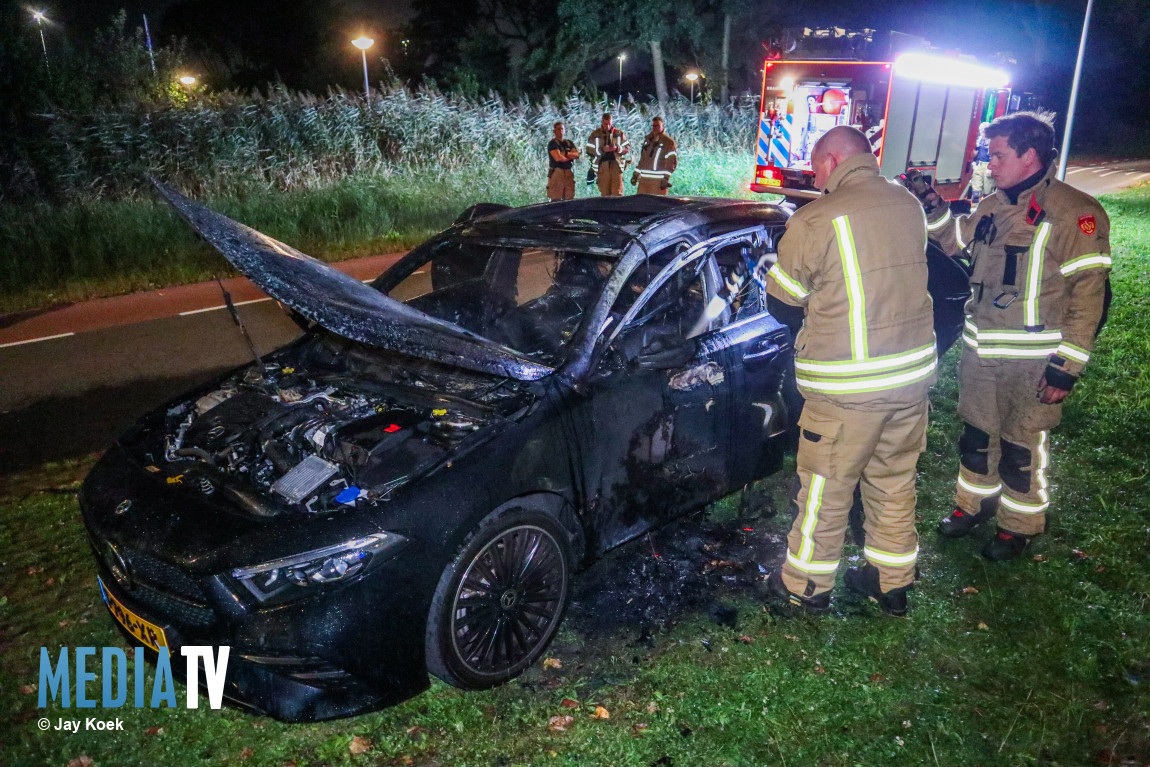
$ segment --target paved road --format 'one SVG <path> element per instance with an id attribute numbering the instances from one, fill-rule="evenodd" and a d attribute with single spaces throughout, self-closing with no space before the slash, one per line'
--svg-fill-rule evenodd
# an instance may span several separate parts
<path id="1" fill-rule="evenodd" d="M 1101 165 L 1087 166 L 1068 166 L 1065 181 L 1076 188 L 1093 196 L 1097 196 L 1117 192 L 1134 185 L 1150 181 L 1150 161 L 1146 160 L 1118 161 Z"/>

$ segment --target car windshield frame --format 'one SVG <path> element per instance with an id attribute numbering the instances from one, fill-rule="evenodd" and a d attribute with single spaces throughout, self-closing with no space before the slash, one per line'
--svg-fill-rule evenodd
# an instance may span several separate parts
<path id="1" fill-rule="evenodd" d="M 507 349 L 517 356 L 553 370 L 561 368 L 570 360 L 572 351 L 586 321 L 594 312 L 595 306 L 601 302 L 622 260 L 621 251 L 614 247 L 594 247 L 585 242 L 567 244 L 556 238 L 524 236 L 495 236 L 488 232 L 474 233 L 453 231 L 432 239 L 413 250 L 373 280 L 370 286 L 389 298 L 456 328 L 458 332 Z M 496 257 L 496 250 L 517 251 L 519 259 L 532 250 L 547 252 L 554 258 L 561 259 L 554 270 L 548 269 L 549 291 L 557 286 L 556 275 L 564 261 L 573 257 L 607 266 L 606 271 L 600 272 L 581 298 L 585 302 L 578 313 L 578 320 L 564 330 L 562 339 L 553 339 L 554 347 L 549 354 L 518 348 L 517 344 L 495 338 L 435 311 L 426 305 L 428 296 L 448 291 L 470 281 L 487 278 Z M 408 298 L 398 298 L 393 292 L 422 269 L 430 269 L 443 247 L 458 249 L 469 248 L 492 248 L 492 253 L 481 269 L 467 279 Z M 515 312 L 546 297 L 545 291 L 540 295 L 535 295 L 514 307 Z"/>

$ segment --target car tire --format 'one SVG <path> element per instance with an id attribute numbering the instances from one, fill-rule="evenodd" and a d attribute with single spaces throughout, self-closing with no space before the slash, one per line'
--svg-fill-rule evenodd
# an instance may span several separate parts
<path id="1" fill-rule="evenodd" d="M 430 608 L 425 644 L 428 670 L 446 683 L 465 689 L 482 689 L 499 685 L 519 675 L 543 653 L 553 637 L 565 613 L 569 601 L 573 556 L 568 533 L 555 518 L 541 511 L 509 508 L 485 517 L 441 575 Z"/>

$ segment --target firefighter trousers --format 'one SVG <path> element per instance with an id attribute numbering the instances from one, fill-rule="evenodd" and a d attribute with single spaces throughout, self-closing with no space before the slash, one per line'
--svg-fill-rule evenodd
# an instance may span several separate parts
<path id="1" fill-rule="evenodd" d="M 574 199 L 575 193 L 574 172 L 568 168 L 550 168 L 546 192 L 549 201 L 569 200 Z"/>
<path id="2" fill-rule="evenodd" d="M 637 188 L 636 194 L 667 195 L 670 187 L 669 178 L 640 178 Z"/>
<path id="3" fill-rule="evenodd" d="M 884 592 L 912 584 L 918 548 L 914 517 L 916 497 L 916 462 L 925 445 L 928 408 L 926 400 L 907 408 L 888 410 L 851 410 L 825 401 L 807 400 L 799 421 L 800 433 L 797 466 L 801 485 L 796 501 L 799 512 L 789 534 L 786 561 L 782 571 L 782 580 L 790 592 L 810 597 L 832 589 L 841 557 L 855 485 L 860 485 L 864 510 L 865 558 L 879 570 L 880 589 Z"/>
<path id="4" fill-rule="evenodd" d="M 1061 420 L 1061 405 L 1043 405 L 1037 398 L 1038 385 L 1048 360 L 980 360 L 972 349 L 964 348 L 959 370 L 960 388 L 958 413 L 965 423 L 959 442 L 960 467 L 956 490 L 956 506 L 971 515 L 984 510 L 997 510 L 999 528 L 1023 535 L 1037 535 L 1045 530 L 1045 513 L 1049 503 L 1047 469 L 1049 462 L 1049 431 Z"/>
<path id="5" fill-rule="evenodd" d="M 622 172 L 617 162 L 600 162 L 597 173 L 597 183 L 601 196 L 623 196 L 623 183 Z"/>

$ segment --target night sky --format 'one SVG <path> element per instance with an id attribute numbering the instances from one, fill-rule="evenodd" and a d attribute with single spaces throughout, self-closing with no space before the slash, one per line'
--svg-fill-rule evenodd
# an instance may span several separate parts
<path id="1" fill-rule="evenodd" d="M 1062 114 L 1066 109 L 1086 0 L 935 0 L 931 2 L 857 2 L 853 0 L 806 0 L 792 4 L 764 1 L 764 9 L 775 9 L 775 15 L 763 21 L 763 37 L 771 24 L 790 26 L 831 26 L 893 30 L 923 37 L 939 48 L 973 54 L 983 59 L 1011 57 L 1018 63 L 1003 65 L 1011 73 L 1016 90 L 1042 93 L 1042 104 Z M 1085 70 L 1083 99 L 1093 107 L 1090 113 L 1096 117 L 1100 108 L 1132 125 L 1150 122 L 1146 99 L 1130 99 L 1129 91 L 1150 89 L 1150 75 L 1143 50 L 1150 44 L 1150 23 L 1146 0 L 1109 0 L 1095 5 Z M 266 36 L 262 50 L 299 52 L 310 30 L 292 29 L 292 19 L 304 19 L 313 3 L 269 0 L 44 0 L 44 10 L 72 35 L 103 23 L 119 8 L 127 9 L 131 25 L 139 24 L 139 15 L 146 12 L 158 43 L 174 30 L 188 36 L 188 24 L 200 25 L 197 16 L 184 13 L 179 25 L 175 23 L 181 6 L 197 8 L 248 9 L 258 18 L 268 17 L 267 25 L 258 24 L 235 40 L 238 47 L 258 35 Z M 394 31 L 408 21 L 421 0 L 328 0 L 318 4 L 335 10 L 340 18 L 325 31 L 329 46 L 365 31 L 385 37 L 377 55 L 395 57 Z M 631 70 L 635 91 L 654 90 L 639 79 L 650 63 L 639 53 Z M 341 85 L 354 88 L 355 62 L 350 56 Z M 613 70 L 608 60 L 595 74 L 606 87 Z M 266 71 L 277 71 L 288 81 L 290 65 L 278 62 Z M 296 87 L 324 90 L 314 79 L 310 82 L 297 82 Z M 212 13 L 204 13 L 203 29 L 213 26 Z M 1091 129 L 1104 133 L 1106 126 L 1094 124 Z"/>

